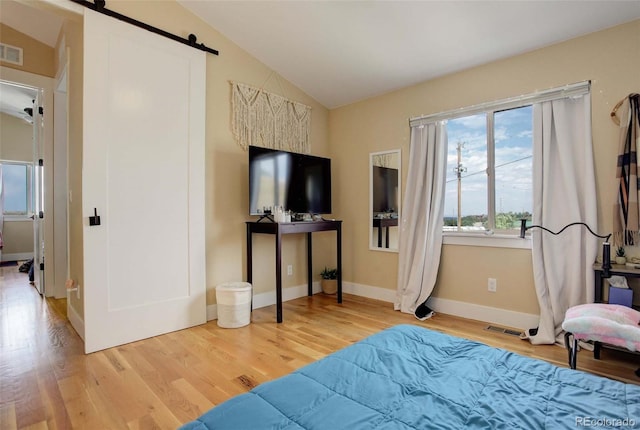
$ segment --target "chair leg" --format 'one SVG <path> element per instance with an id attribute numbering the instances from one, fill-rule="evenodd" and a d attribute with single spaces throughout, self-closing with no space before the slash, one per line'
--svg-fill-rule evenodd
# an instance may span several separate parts
<path id="1" fill-rule="evenodd" d="M 568 357 L 569 365 L 571 369 L 576 369 L 577 361 L 578 340 L 570 332 L 566 332 L 564 337 L 565 339 L 565 345 L 568 351 Z M 571 346 L 570 337 L 574 338 Z"/>

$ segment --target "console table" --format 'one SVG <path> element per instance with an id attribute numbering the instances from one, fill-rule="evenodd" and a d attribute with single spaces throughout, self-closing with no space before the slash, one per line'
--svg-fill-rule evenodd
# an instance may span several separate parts
<path id="1" fill-rule="evenodd" d="M 594 301 L 597 303 L 601 303 L 603 300 L 603 272 L 602 267 L 600 263 L 596 263 L 593 267 L 595 276 L 595 287 L 594 285 L 595 294 Z M 624 265 L 612 264 L 610 272 L 611 275 L 616 275 L 634 278 L 640 278 L 640 269 L 638 269 Z"/>
<path id="2" fill-rule="evenodd" d="M 247 228 L 247 282 L 252 283 L 252 234 L 268 234 L 275 235 L 276 304 L 277 310 L 277 323 L 282 323 L 282 261 L 281 257 L 282 243 L 282 236 L 288 234 L 307 233 L 307 269 L 308 295 L 312 296 L 312 283 L 313 279 L 312 258 L 312 233 L 324 231 L 336 231 L 337 235 L 336 241 L 337 269 L 337 302 L 342 304 L 342 272 L 341 231 L 342 221 L 310 221 L 306 222 L 276 223 L 274 222 L 246 222 Z"/>
<path id="3" fill-rule="evenodd" d="M 382 230 L 384 227 L 385 231 L 385 248 L 389 248 L 389 227 L 398 226 L 398 218 L 373 218 L 372 226 L 378 229 L 378 247 L 382 247 Z"/>

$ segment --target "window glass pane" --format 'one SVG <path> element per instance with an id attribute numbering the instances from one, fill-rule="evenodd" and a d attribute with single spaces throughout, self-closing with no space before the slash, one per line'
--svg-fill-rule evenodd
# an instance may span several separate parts
<path id="1" fill-rule="evenodd" d="M 4 214 L 13 215 L 11 214 L 19 215 L 26 214 L 28 209 L 28 183 L 27 176 L 28 170 L 26 165 L 12 164 L 3 164 L 2 169 L 4 193 Z"/>
<path id="2" fill-rule="evenodd" d="M 494 117 L 495 161 L 495 197 L 496 229 L 519 229 L 519 219 L 524 218 L 530 219 L 533 204 L 532 169 L 532 152 L 533 148 L 532 125 L 532 105 L 523 107 L 497 112 Z"/>
<path id="3" fill-rule="evenodd" d="M 445 230 L 484 230 L 487 226 L 488 213 L 487 206 L 487 142 L 486 117 L 484 113 L 451 120 L 447 121 L 448 147 L 444 222 Z M 449 228 L 445 226 L 456 226 L 460 228 Z"/>

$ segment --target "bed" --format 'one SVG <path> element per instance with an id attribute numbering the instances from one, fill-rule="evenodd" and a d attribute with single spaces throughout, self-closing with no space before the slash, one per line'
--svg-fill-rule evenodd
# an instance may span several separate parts
<path id="1" fill-rule="evenodd" d="M 254 429 L 483 429 L 511 428 L 524 429 L 573 429 L 581 427 L 616 428 L 640 428 L 640 386 L 615 381 L 518 355 L 510 352 L 412 325 L 400 325 L 380 332 L 283 377 L 263 384 L 246 393 L 233 398 L 215 407 L 196 420 L 183 426 L 181 430 Z"/>

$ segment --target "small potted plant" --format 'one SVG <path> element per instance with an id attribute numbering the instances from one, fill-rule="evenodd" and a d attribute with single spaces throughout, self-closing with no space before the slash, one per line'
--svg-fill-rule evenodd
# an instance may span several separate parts
<path id="1" fill-rule="evenodd" d="M 626 264 L 625 249 L 623 246 L 619 246 L 616 251 L 616 256 L 615 258 L 616 264 Z"/>
<path id="2" fill-rule="evenodd" d="M 325 267 L 320 274 L 322 278 L 321 282 L 321 286 L 323 293 L 328 294 L 337 294 L 337 269 L 334 268 L 330 269 Z"/>

